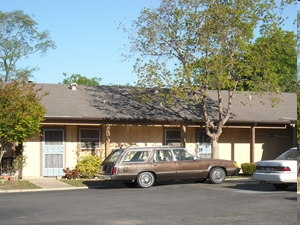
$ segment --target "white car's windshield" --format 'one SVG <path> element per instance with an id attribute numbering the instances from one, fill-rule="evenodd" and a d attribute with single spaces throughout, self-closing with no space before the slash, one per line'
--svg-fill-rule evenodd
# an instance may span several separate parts
<path id="1" fill-rule="evenodd" d="M 297 149 L 293 148 L 291 149 L 290 149 L 282 154 L 275 159 L 279 160 L 296 160 L 297 158 Z"/>

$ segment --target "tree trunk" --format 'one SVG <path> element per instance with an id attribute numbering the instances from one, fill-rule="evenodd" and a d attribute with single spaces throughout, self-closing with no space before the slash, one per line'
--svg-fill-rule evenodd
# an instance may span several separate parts
<path id="1" fill-rule="evenodd" d="M 211 142 L 212 154 L 212 158 L 217 159 L 219 159 L 219 151 L 218 138 L 211 138 Z"/>
<path id="2" fill-rule="evenodd" d="M 0 150 L 0 166 L 2 161 L 3 156 L 6 151 L 4 150 Z"/>

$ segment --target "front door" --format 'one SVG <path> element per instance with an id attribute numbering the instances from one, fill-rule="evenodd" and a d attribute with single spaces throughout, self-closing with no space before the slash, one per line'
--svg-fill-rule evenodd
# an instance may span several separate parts
<path id="1" fill-rule="evenodd" d="M 200 178 L 202 173 L 203 173 L 205 165 L 202 164 L 201 161 L 195 159 L 195 156 L 192 155 L 182 148 L 177 148 L 179 149 L 173 149 L 173 151 L 177 161 L 176 168 L 176 178 L 181 179 L 183 179 Z"/>
<path id="2" fill-rule="evenodd" d="M 63 170 L 64 166 L 64 130 L 60 129 L 45 129 L 43 132 L 43 168 L 42 175 L 45 176 L 63 176 L 64 174 Z"/>
<path id="3" fill-rule="evenodd" d="M 158 182 L 159 181 L 164 180 L 173 179 L 175 178 L 175 174 L 176 172 L 174 158 L 173 158 L 171 150 L 167 150 L 163 149 L 161 150 L 159 149 L 155 151 L 152 164 L 154 170 L 156 173 Z"/>

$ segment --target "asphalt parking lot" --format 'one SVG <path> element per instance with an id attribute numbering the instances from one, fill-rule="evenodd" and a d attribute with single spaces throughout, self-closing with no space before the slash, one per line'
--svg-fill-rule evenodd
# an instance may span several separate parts
<path id="1" fill-rule="evenodd" d="M 291 187 L 286 191 L 278 191 L 270 185 L 265 184 L 261 185 L 255 181 L 247 179 L 245 180 L 227 180 L 221 185 L 206 183 L 196 183 L 192 181 L 182 182 L 170 182 L 160 183 L 150 188 L 127 188 L 121 183 L 109 183 L 97 188 L 63 191 L 32 192 L 20 193 L 6 193 L 0 194 L 0 211 L 1 225 L 16 224 L 76 224 L 86 224 L 145 225 L 155 225 L 160 224 L 164 225 L 215 224 L 245 225 L 262 224 L 297 224 L 297 199 L 296 188 Z"/>

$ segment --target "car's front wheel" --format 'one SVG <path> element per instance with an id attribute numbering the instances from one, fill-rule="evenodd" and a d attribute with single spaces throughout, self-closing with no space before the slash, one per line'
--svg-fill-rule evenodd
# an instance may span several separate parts
<path id="1" fill-rule="evenodd" d="M 225 180 L 226 174 L 224 170 L 225 169 L 219 168 L 221 167 L 218 167 L 211 169 L 209 174 L 209 178 L 212 183 L 215 184 L 219 184 L 223 182 Z"/>
<path id="2" fill-rule="evenodd" d="M 279 190 L 285 190 L 290 186 L 287 184 L 281 183 L 283 184 L 273 184 L 274 187 Z"/>
<path id="3" fill-rule="evenodd" d="M 142 172 L 138 175 L 137 179 L 137 183 L 139 187 L 144 188 L 148 188 L 154 185 L 155 181 L 155 178 L 153 173 L 149 172 Z"/>

